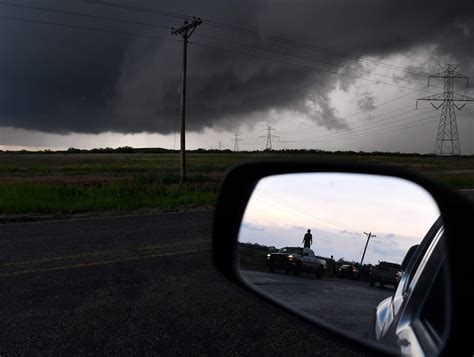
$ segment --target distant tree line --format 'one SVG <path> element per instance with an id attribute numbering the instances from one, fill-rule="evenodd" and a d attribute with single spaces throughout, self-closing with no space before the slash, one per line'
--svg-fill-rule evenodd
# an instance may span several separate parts
<path id="1" fill-rule="evenodd" d="M 135 148 L 128 146 L 112 148 L 111 147 L 87 149 L 80 149 L 71 147 L 66 150 L 52 150 L 48 149 L 36 151 L 24 150 L 18 150 L 14 151 L 8 150 L 0 150 L 0 154 L 89 154 L 115 154 L 119 153 L 134 154 L 150 154 L 179 153 L 179 150 L 160 148 Z M 358 156 L 376 156 L 399 157 L 432 157 L 432 154 L 408 153 L 375 151 L 371 152 L 357 151 L 327 151 L 316 149 L 283 149 L 279 150 L 264 150 L 240 151 L 237 153 L 246 154 L 269 154 L 276 155 L 280 154 L 291 155 L 315 155 L 313 154 L 333 156 L 339 155 Z M 194 150 L 187 150 L 191 153 L 200 153 L 205 154 L 214 153 L 231 154 L 236 152 L 229 149 L 220 150 L 216 149 L 208 149 L 201 148 Z M 470 158 L 474 158 L 474 155 L 461 155 L 457 157 Z"/>

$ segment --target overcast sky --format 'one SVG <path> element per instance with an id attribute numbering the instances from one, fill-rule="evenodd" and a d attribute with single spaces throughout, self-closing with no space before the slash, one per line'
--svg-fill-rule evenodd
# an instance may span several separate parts
<path id="1" fill-rule="evenodd" d="M 459 73 L 474 75 L 474 5 L 473 1 L 384 1 L 372 0 L 350 1 L 277 0 L 199 1 L 136 1 L 112 0 L 108 3 L 133 5 L 135 9 L 114 7 L 78 0 L 11 0 L 10 4 L 42 7 L 42 10 L 9 5 L 0 1 L 0 148 L 50 148 L 122 146 L 179 148 L 175 136 L 181 65 L 182 43 L 167 28 L 182 24 L 180 16 L 143 12 L 144 8 L 202 17 L 205 21 L 193 34 L 189 48 L 187 129 L 189 148 L 223 147 L 233 148 L 232 133 L 241 133 L 241 149 L 264 149 L 266 139 L 257 139 L 267 125 L 272 125 L 280 139 L 274 142 L 274 148 L 315 148 L 331 150 L 380 150 L 410 152 L 432 152 L 440 113 L 427 102 L 422 103 L 418 111 L 414 111 L 416 99 L 443 91 L 441 81 L 433 81 L 433 86 L 426 87 L 428 73 L 440 73 L 438 64 L 459 63 Z M 470 104 L 458 113 L 462 153 L 474 153 L 474 105 Z M 474 92 L 460 79 L 455 88 L 461 93 L 474 96 Z"/>
<path id="2" fill-rule="evenodd" d="M 422 188 L 414 183 L 397 178 L 369 175 L 328 173 L 312 173 L 310 174 L 290 174 L 273 176 L 260 180 L 247 206 L 239 235 L 239 241 L 262 244 L 279 248 L 286 246 L 302 246 L 302 239 L 308 228 L 312 230 L 313 238 L 313 249 L 317 255 L 360 261 L 367 238 L 363 232 L 371 232 L 377 236 L 371 239 L 364 262 L 375 264 L 380 260 L 401 263 L 409 247 L 420 242 L 440 214 L 437 205 L 429 194 Z"/>

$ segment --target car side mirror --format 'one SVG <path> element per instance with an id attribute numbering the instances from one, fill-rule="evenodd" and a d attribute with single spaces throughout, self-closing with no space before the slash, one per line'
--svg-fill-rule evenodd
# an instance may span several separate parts
<path id="1" fill-rule="evenodd" d="M 463 247 L 464 238 L 472 235 L 470 224 L 474 211 L 473 203 L 459 193 L 398 168 L 358 164 L 287 162 L 263 162 L 241 165 L 230 171 L 223 182 L 215 212 L 213 236 L 213 260 L 218 270 L 234 283 L 284 311 L 373 351 L 397 354 L 450 354 L 461 345 L 471 350 L 469 331 L 464 326 L 470 323 L 473 296 L 471 276 L 465 273 L 472 270 L 470 250 Z M 312 240 L 307 242 L 315 254 L 315 263 L 297 259 L 304 249 L 300 246 L 304 233 L 311 228 Z M 341 265 L 359 267 L 355 269 L 336 270 Z M 275 254 L 266 254 L 271 246 L 279 249 Z M 463 293 L 456 297 L 455 290 Z"/>
<path id="2" fill-rule="evenodd" d="M 404 271 L 407 269 L 408 265 L 412 258 L 419 246 L 419 244 L 417 244 L 411 247 L 410 248 L 406 254 L 406 255 L 403 260 L 401 266 L 402 271 Z"/>

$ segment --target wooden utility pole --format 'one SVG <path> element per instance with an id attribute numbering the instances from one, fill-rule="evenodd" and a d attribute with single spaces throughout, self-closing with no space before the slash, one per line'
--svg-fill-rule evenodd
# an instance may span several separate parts
<path id="1" fill-rule="evenodd" d="M 187 173 L 186 172 L 186 160 L 185 137 L 185 129 L 186 107 L 186 88 L 187 66 L 187 50 L 188 40 L 198 25 L 202 24 L 202 20 L 198 18 L 193 18 L 193 21 L 190 22 L 185 18 L 184 23 L 179 29 L 172 29 L 172 34 L 176 35 L 180 35 L 183 39 L 183 60 L 181 92 L 181 126 L 180 133 L 181 137 L 180 144 L 180 172 L 182 181 L 186 180 Z"/>
<path id="2" fill-rule="evenodd" d="M 364 258 L 366 253 L 366 251 L 370 238 L 375 237 L 377 236 L 375 234 L 374 236 L 371 232 L 367 233 L 365 232 L 363 233 L 367 236 L 367 240 L 364 250 L 361 260 L 360 265 L 364 264 L 363 263 Z"/>

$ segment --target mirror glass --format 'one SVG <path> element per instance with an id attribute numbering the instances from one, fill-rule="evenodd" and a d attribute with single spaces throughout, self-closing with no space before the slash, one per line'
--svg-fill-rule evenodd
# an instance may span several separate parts
<path id="1" fill-rule="evenodd" d="M 426 293 L 436 289 L 437 295 L 431 295 L 437 302 L 445 301 L 446 280 L 444 275 L 445 243 L 439 209 L 431 195 L 417 184 L 396 177 L 342 173 L 302 173 L 271 176 L 259 181 L 248 203 L 239 232 L 239 256 L 241 277 L 250 285 L 296 311 L 358 338 L 370 339 L 402 353 L 411 353 L 428 348 L 418 341 L 413 330 L 415 316 L 419 321 L 425 315 L 426 325 L 437 332 L 440 344 L 447 329 L 446 308 L 435 313 L 419 301 L 429 303 Z M 401 320 L 413 322 L 402 328 Z"/>

